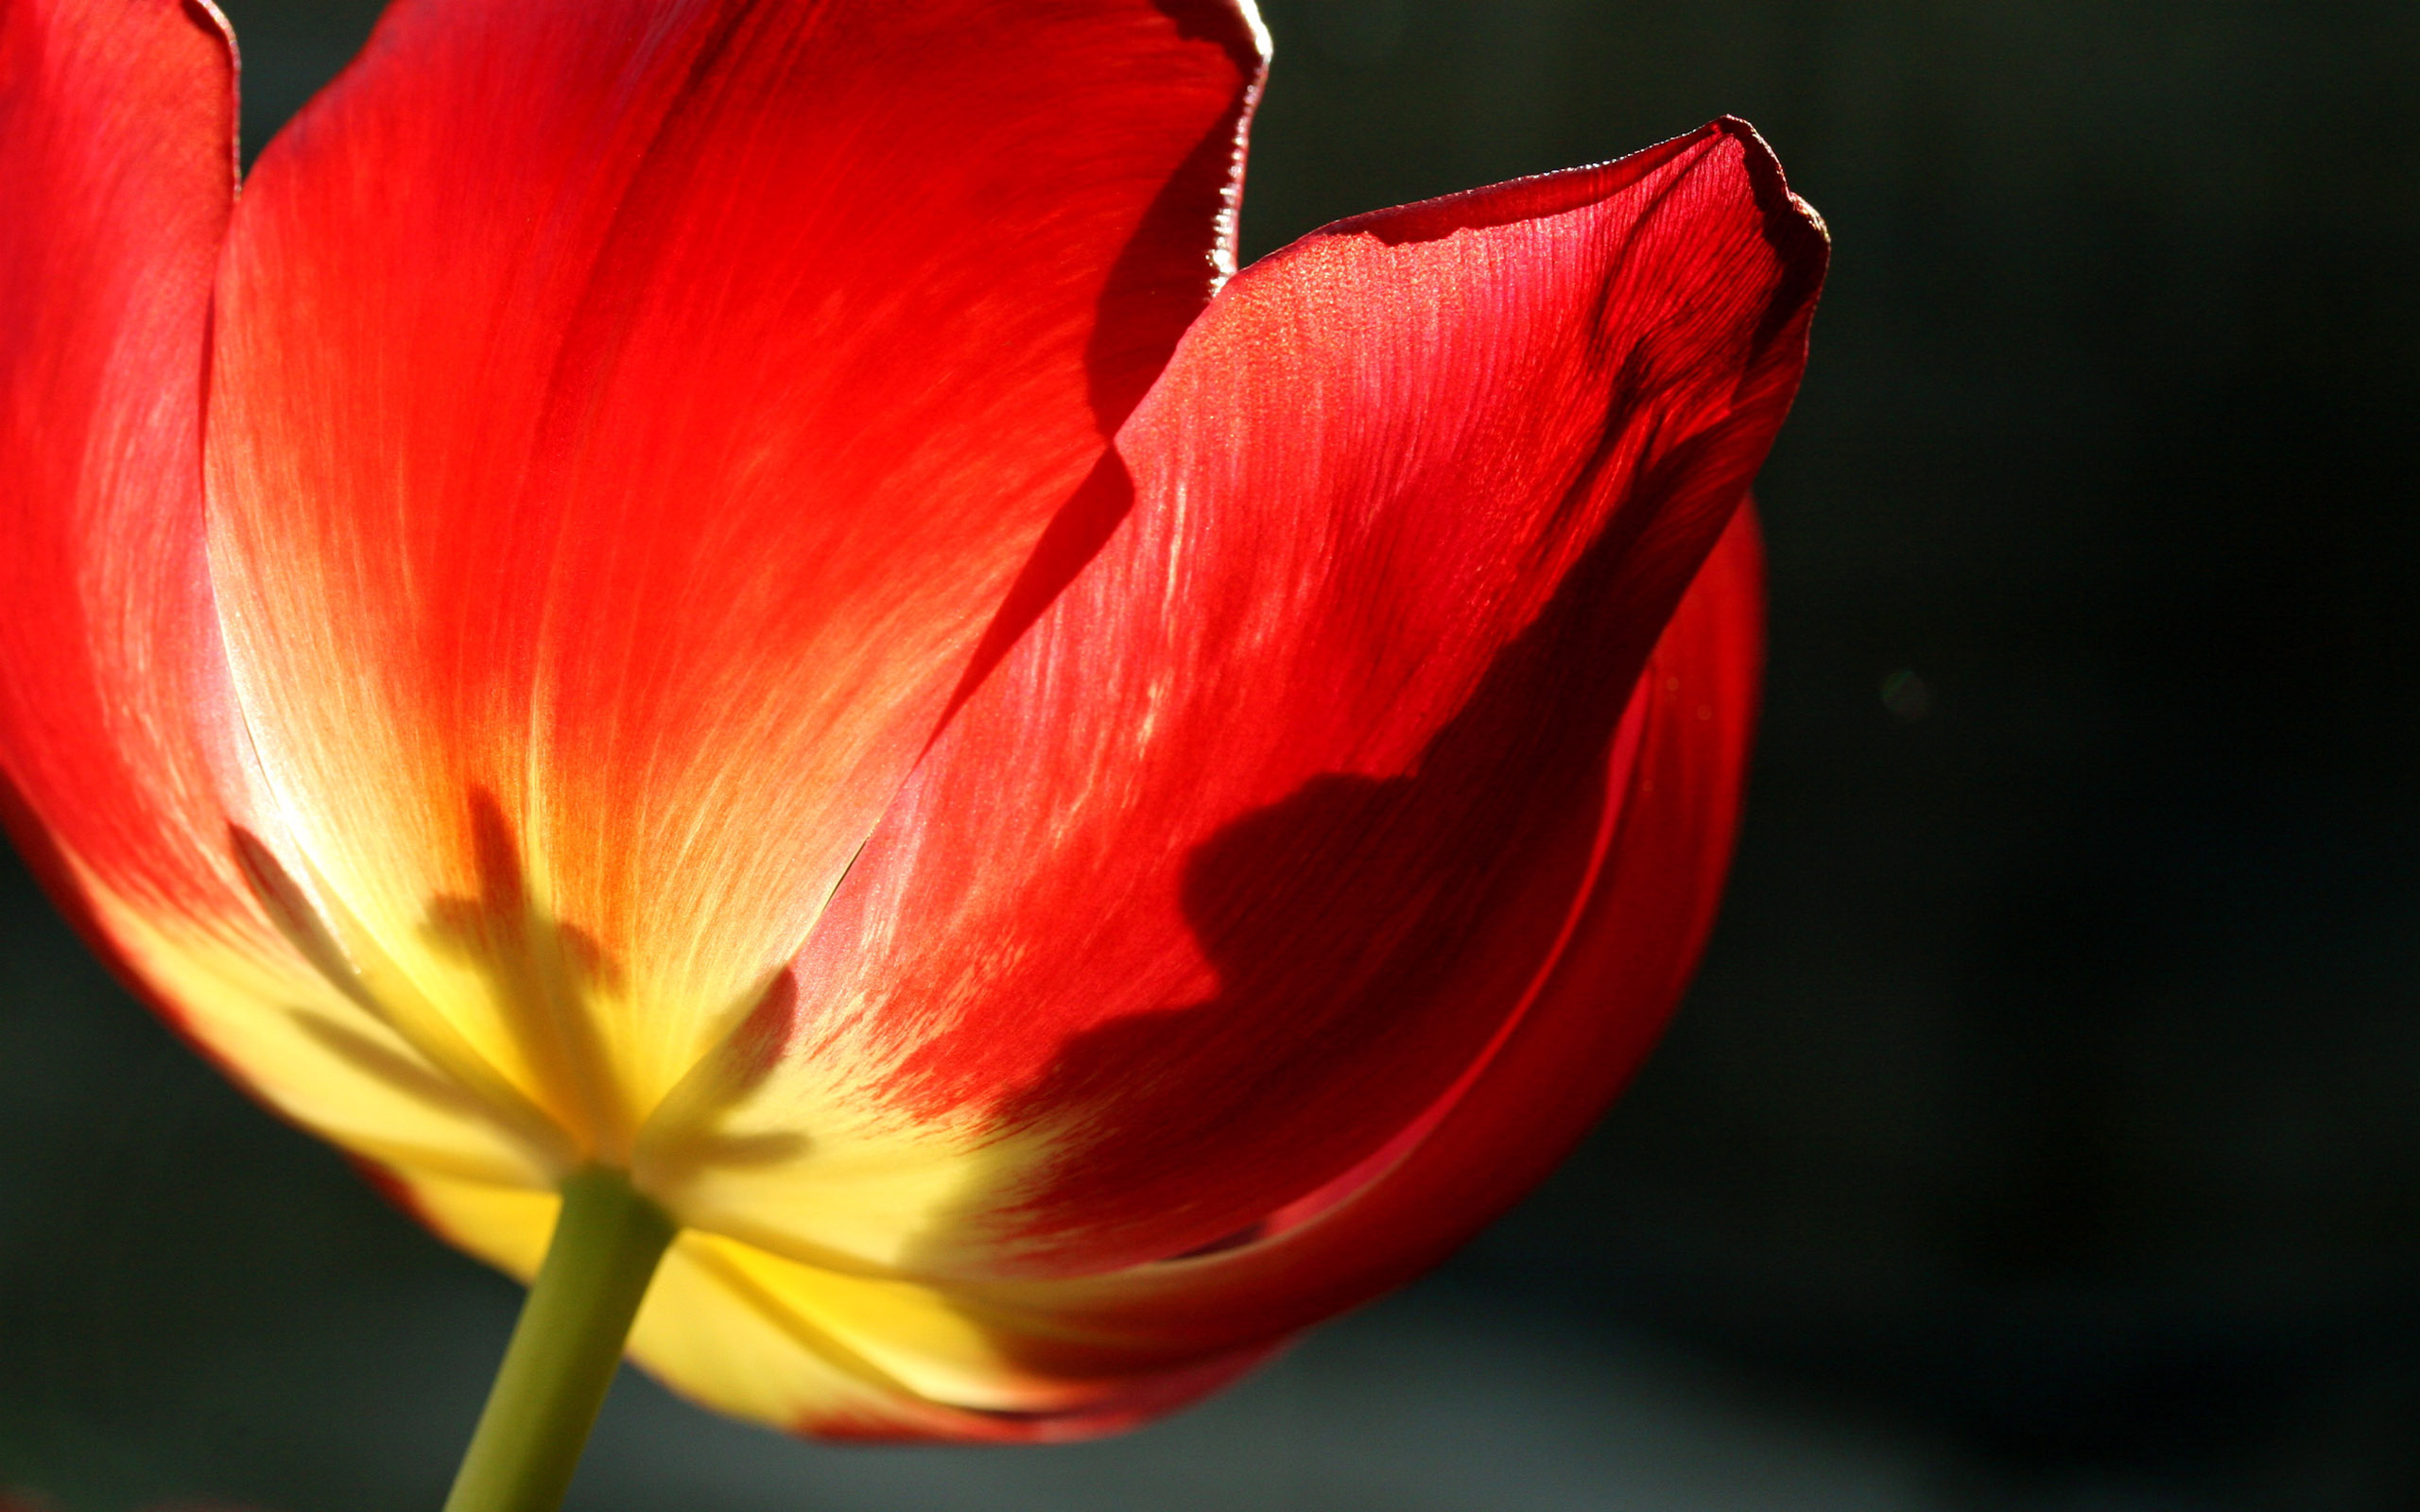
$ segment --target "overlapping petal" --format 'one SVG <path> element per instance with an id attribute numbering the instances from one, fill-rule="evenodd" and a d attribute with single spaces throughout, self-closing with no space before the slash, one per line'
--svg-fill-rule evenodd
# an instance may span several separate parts
<path id="1" fill-rule="evenodd" d="M 1116 1431 L 1195 1399 L 1251 1368 L 1292 1332 L 1419 1274 L 1539 1177 L 1570 1145 L 1643 1057 L 1695 962 L 1712 919 L 1739 804 L 1761 660 L 1762 590 L 1754 521 L 1743 507 L 1701 570 L 1636 682 L 1606 762 L 1612 795 L 1595 837 L 1598 864 L 1566 948 L 1499 1039 L 1384 1158 L 1329 1203 L 1274 1214 L 1268 1232 L 1206 1254 L 1080 1277 L 965 1282 L 890 1278 L 800 1263 L 722 1236 L 691 1231 L 678 1241 L 632 1333 L 632 1354 L 683 1393 L 723 1410 L 828 1436 L 1006 1441 L 1063 1440 Z M 534 1273 L 554 1218 L 552 1195 L 420 1177 L 403 1183 L 406 1201 L 441 1233 L 517 1275 Z"/>
<path id="2" fill-rule="evenodd" d="M 1125 526 L 959 712 L 861 854 L 798 967 L 797 1009 L 711 1130 L 727 1141 L 802 1131 L 791 1152 L 643 1177 L 695 1223 L 812 1262 L 898 1268 L 933 1279 L 1097 1273 L 1182 1253 L 1245 1229 L 1382 1153 L 1482 1055 L 1562 950 L 1600 854 L 1608 750 L 1648 650 L 1746 489 L 1793 393 L 1825 242 L 1752 131 L 1725 122 L 1631 160 L 1340 224 L 1246 271 L 1220 294 L 1118 440 L 1138 503 Z M 1703 868 L 1720 874 L 1720 836 L 1705 832 Z"/>
<path id="3" fill-rule="evenodd" d="M 1124 1427 L 1231 1379 L 1301 1326 L 1416 1272 L 1542 1172 L 1634 1067 L 1697 955 L 1730 849 L 1754 696 L 1760 592 L 1745 490 L 1795 389 L 1825 243 L 1754 133 L 1730 121 L 1628 160 L 1340 223 L 1228 283 L 1240 146 L 1263 45 L 1244 0 L 1036 0 L 1007 25 L 986 0 L 401 0 L 360 61 L 275 145 L 233 211 L 232 51 L 214 11 L 177 0 L 24 0 L 0 17 L 0 324 L 1 796 L 53 889 L 187 1031 L 271 1104 L 373 1162 L 438 1231 L 510 1270 L 534 1269 L 566 1170 L 620 1163 L 684 1226 L 638 1320 L 632 1350 L 683 1391 L 732 1411 L 827 1434 L 1031 1440 Z"/>
<path id="4" fill-rule="evenodd" d="M 1164 1370 L 1297 1330 L 1418 1276 L 1547 1174 L 1642 1060 L 1695 965 L 1712 922 L 1738 816 L 1758 689 L 1763 627 L 1762 569 L 1754 514 L 1743 507 L 1689 589 L 1638 681 L 1610 764 L 1616 799 L 1606 811 L 1599 869 L 1563 951 L 1501 1037 L 1377 1168 L 1326 1207 L 1276 1217 L 1268 1233 L 1218 1252 L 1091 1277 L 969 1286 L 959 1293 L 970 1313 L 994 1318 L 1029 1367 L 1057 1357 L 1082 1361 L 1092 1369 Z"/>
<path id="5" fill-rule="evenodd" d="M 1243 118 L 1260 64 L 1250 21 L 1226 3 L 1047 3 L 1019 9 L 1013 26 L 978 0 L 407 2 L 389 11 L 365 55 L 263 155 L 235 219 L 218 292 L 210 420 L 211 566 L 243 712 L 286 839 L 270 847 L 347 954 L 373 956 L 424 1034 L 454 1037 L 594 1156 L 621 1160 L 646 1110 L 754 1001 L 808 928 L 1036 552 L 1220 270 Z"/>

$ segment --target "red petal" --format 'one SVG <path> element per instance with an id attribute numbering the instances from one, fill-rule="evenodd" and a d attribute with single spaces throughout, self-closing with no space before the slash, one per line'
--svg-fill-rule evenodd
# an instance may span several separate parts
<path id="1" fill-rule="evenodd" d="M 231 823 L 278 833 L 253 811 L 204 559 L 200 403 L 211 283 L 234 193 L 234 59 L 221 22 L 204 6 L 160 0 L 70 5 L 32 0 L 0 9 L 0 562 L 9 611 L 0 617 L 0 785 L 14 836 L 82 930 L 201 1049 L 275 1108 L 350 1146 L 507 1179 L 544 1173 L 544 1132 L 477 1101 L 299 954 L 262 913 L 231 844 Z"/>
<path id="2" fill-rule="evenodd" d="M 11 831 L 59 897 L 94 932 L 81 889 L 94 881 L 129 901 L 193 919 L 241 908 L 213 761 L 228 702 L 202 560 L 200 400 L 210 283 L 234 192 L 233 45 L 215 11 L 174 0 L 22 0 L 0 9 L 0 752 Z"/>
<path id="3" fill-rule="evenodd" d="M 1757 468 L 1795 388 L 1825 243 L 1754 133 L 1729 121 L 1614 165 L 1522 182 L 1333 227 L 1239 276 L 1196 326 L 1118 442 L 1138 502 L 1132 519 L 959 714 L 862 855 L 802 963 L 802 1004 L 816 1005 L 791 1063 L 822 1076 L 838 1057 L 887 1070 L 884 1096 L 925 1125 L 988 1124 L 995 1168 L 928 1232 L 926 1274 L 1086 1273 L 1179 1253 L 1257 1221 L 1385 1148 L 1479 1057 L 1562 949 L 1602 848 L 1608 755 L 1641 664 Z M 1719 870 L 1728 833 L 1701 824 L 1686 874 Z"/>
<path id="4" fill-rule="evenodd" d="M 210 443 L 214 565 L 251 726 L 300 844 L 324 880 L 420 979 L 453 981 L 428 932 L 465 906 L 544 909 L 563 972 L 617 984 L 586 1005 L 619 1109 L 555 1108 L 607 1152 L 793 950 L 916 752 L 1040 540 L 1214 285 L 1243 117 L 1260 67 L 1254 34 L 1234 4 L 1061 0 L 1005 11 L 987 0 L 842 0 L 822 4 L 412 0 L 392 9 L 361 61 L 265 153 L 238 213 L 220 290 Z M 504 1064 L 518 1031 L 491 1004 L 463 1031 Z"/>
<path id="5" fill-rule="evenodd" d="M 1756 696 L 1762 636 L 1761 567 L 1753 514 L 1744 507 L 1691 587 L 1641 677 L 1632 713 L 1639 735 L 1602 868 L 1561 960 L 1478 1074 L 1438 1109 L 1432 1127 L 1393 1164 L 1333 1208 L 1287 1231 L 1215 1254 L 1095 1278 L 992 1286 L 960 1297 L 970 1315 L 987 1317 L 1034 1369 L 1167 1371 L 1286 1334 L 1408 1280 L 1437 1262 L 1543 1177 L 1582 1134 L 1641 1060 L 1693 968 L 1712 921 L 1739 806 Z"/>

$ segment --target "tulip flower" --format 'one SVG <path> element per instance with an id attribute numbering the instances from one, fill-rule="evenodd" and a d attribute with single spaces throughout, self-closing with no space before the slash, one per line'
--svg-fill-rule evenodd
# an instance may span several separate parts
<path id="1" fill-rule="evenodd" d="M 1623 160 L 1342 221 L 1234 273 L 1243 139 L 1267 50 L 1248 0 L 398 0 L 361 58 L 268 147 L 235 197 L 233 40 L 202 0 L 11 0 L 0 9 L 1 760 L 11 832 L 67 914 L 168 1022 L 268 1107 L 340 1146 L 438 1234 L 536 1283 L 473 1460 L 579 1436 L 623 1347 L 677 1390 L 722 1410 L 822 1435 L 1057 1440 L 1133 1425 L 1236 1377 L 1303 1327 L 1417 1274 L 1537 1179 L 1622 1083 L 1672 1005 L 1708 930 L 1737 817 L 1761 645 L 1758 553 L 1744 496 L 1796 388 L 1827 243 L 1754 132 L 1731 119 Z"/>

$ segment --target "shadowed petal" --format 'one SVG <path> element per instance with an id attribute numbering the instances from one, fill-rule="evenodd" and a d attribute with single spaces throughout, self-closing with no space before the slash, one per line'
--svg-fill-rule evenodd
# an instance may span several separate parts
<path id="1" fill-rule="evenodd" d="M 1737 816 L 1756 698 L 1762 635 L 1761 573 L 1752 514 L 1744 508 L 1690 589 L 1641 677 L 1629 720 L 1637 732 L 1599 872 L 1557 963 L 1491 1053 L 1421 1123 L 1416 1138 L 1322 1211 L 1279 1217 L 1272 1233 L 1216 1253 L 1087 1278 L 968 1287 L 959 1295 L 970 1311 L 1001 1320 L 1001 1343 L 1029 1367 L 1174 1369 L 1300 1329 L 1418 1276 L 1502 1211 L 1558 1162 L 1641 1061 L 1696 963 L 1713 919 Z"/>
<path id="2" fill-rule="evenodd" d="M 845 1158 L 705 1171 L 668 1196 L 687 1221 L 812 1261 L 843 1257 L 934 1278 L 1097 1272 L 1183 1253 L 1238 1233 L 1380 1154 L 1486 1050 L 1567 945 L 1609 833 L 1607 768 L 1641 665 L 1757 468 L 1795 388 L 1825 243 L 1754 133 L 1729 121 L 1631 159 L 1340 224 L 1240 274 L 1191 332 L 1118 442 L 1137 495 L 1135 513 L 959 713 L 869 844 L 799 963 L 799 1028 L 719 1128 L 835 1127 Z M 859 1197 L 889 1155 L 888 1211 L 869 1214 Z M 1703 828 L 1698 870 L 1719 874 L 1726 837 Z"/>
<path id="3" fill-rule="evenodd" d="M 666 1261 L 632 1335 L 632 1355 L 683 1394 L 724 1411 L 827 1436 L 1052 1442 L 1115 1432 L 1182 1405 L 1253 1366 L 1293 1332 L 1416 1276 L 1521 1193 L 1561 1157 L 1642 1057 L 1694 963 L 1711 921 L 1737 813 L 1760 663 L 1762 594 L 1754 520 L 1743 507 L 1698 576 L 1638 679 L 1609 763 L 1617 796 L 1599 842 L 1599 865 L 1555 967 L 1490 1049 L 1384 1158 L 1322 1208 L 1272 1215 L 1272 1232 L 1198 1257 L 1063 1280 L 928 1284 L 804 1263 L 717 1235 L 685 1232 Z M 534 1273 L 554 1218 L 552 1195 L 419 1176 L 396 1182 L 399 1196 L 443 1235 L 518 1276 Z"/>

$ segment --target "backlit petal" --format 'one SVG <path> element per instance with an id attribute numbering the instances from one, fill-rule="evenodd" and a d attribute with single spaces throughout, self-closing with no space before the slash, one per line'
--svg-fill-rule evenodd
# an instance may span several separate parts
<path id="1" fill-rule="evenodd" d="M 627 1160 L 635 1123 L 721 1032 L 746 1015 L 803 936 L 994 626 L 1003 643 L 1084 553 L 1097 512 L 1081 486 L 1219 271 L 1242 122 L 1259 70 L 1256 29 L 1234 3 L 1064 0 L 1002 9 L 979 1 L 406 0 L 390 10 L 363 58 L 265 152 L 236 215 L 219 290 L 210 430 L 211 562 L 241 702 L 287 841 L 279 853 L 354 952 L 382 955 L 399 987 L 594 1155 Z"/>
<path id="2" fill-rule="evenodd" d="M 1191 332 L 1117 445 L 1137 502 L 1125 525 L 959 713 L 866 848 L 799 963 L 795 1020 L 709 1127 L 722 1141 L 800 1131 L 789 1157 L 700 1166 L 656 1185 L 685 1220 L 807 1260 L 889 1266 L 927 1278 L 1094 1273 L 1182 1253 L 1238 1232 L 1383 1154 L 1479 1057 L 1557 960 L 1606 851 L 1608 763 L 1642 662 L 1757 468 L 1795 388 L 1825 242 L 1752 131 L 1727 122 L 1629 160 L 1340 224 L 1240 274 Z M 888 1182 L 875 1213 L 859 1175 L 887 1160 L 918 1179 Z M 1706 866 L 1719 870 L 1723 836 L 1703 831 Z"/>
<path id="3" fill-rule="evenodd" d="M 204 562 L 201 399 L 211 281 L 234 195 L 234 55 L 216 11 L 179 0 L 24 1 L 0 13 L 0 791 L 16 841 L 78 926 L 196 1044 L 272 1106 L 353 1147 L 498 1179 L 544 1177 L 544 1133 L 455 1080 L 308 958 L 266 909 L 239 851 L 235 831 L 268 827 L 255 810 Z"/>
<path id="4" fill-rule="evenodd" d="M 216 918 L 242 898 L 228 852 L 214 747 L 224 746 L 225 697 L 202 562 L 200 401 L 210 281 L 233 195 L 233 55 L 215 14 L 170 0 L 87 4 L 29 0 L 0 11 L 0 573 L 8 608 L 0 621 L 0 755 L 17 799 L 43 828 L 18 823 L 18 838 L 57 888 L 73 893 L 75 867 L 116 893 L 185 917 Z"/>
<path id="5" fill-rule="evenodd" d="M 1418 1141 L 1335 1205 L 1280 1231 L 1208 1255 L 1087 1278 L 965 1287 L 961 1303 L 981 1314 L 1021 1320 L 1013 1338 L 1083 1340 L 1090 1368 L 1175 1369 L 1297 1330 L 1409 1280 L 1439 1261 L 1552 1168 L 1639 1064 L 1695 964 L 1713 919 L 1739 808 L 1757 691 L 1762 628 L 1761 576 L 1753 516 L 1744 508 L 1692 586 L 1641 678 L 1633 711 L 1639 735 L 1602 867 L 1566 950 L 1505 1038 L 1437 1109 Z M 1011 1347 L 1028 1368 L 1043 1368 L 1050 1354 L 1039 1342 Z"/>
<path id="6" fill-rule="evenodd" d="M 934 1285 L 802 1263 L 727 1238 L 690 1231 L 679 1240 L 649 1294 L 632 1338 L 632 1355 L 681 1392 L 719 1410 L 827 1436 L 1008 1441 L 1073 1439 L 1115 1431 L 1174 1408 L 1248 1370 L 1293 1332 L 1412 1277 L 1469 1235 L 1556 1161 L 1640 1060 L 1693 965 L 1713 916 L 1738 808 L 1760 663 L 1762 599 L 1754 517 L 1742 507 L 1691 586 L 1638 679 L 1613 758 L 1618 792 L 1593 886 L 1555 970 L 1497 1042 L 1422 1121 L 1415 1140 L 1323 1211 L 1216 1253 L 1078 1278 Z M 419 1177 L 398 1184 L 410 1206 L 454 1242 L 523 1278 L 534 1273 L 554 1219 L 552 1195 Z"/>

